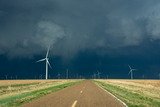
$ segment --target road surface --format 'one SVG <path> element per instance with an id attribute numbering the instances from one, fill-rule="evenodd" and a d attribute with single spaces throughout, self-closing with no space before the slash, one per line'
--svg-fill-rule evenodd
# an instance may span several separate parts
<path id="1" fill-rule="evenodd" d="M 90 80 L 86 80 L 79 84 L 75 85 L 71 87 L 66 88 L 60 91 L 52 93 L 38 99 L 24 105 L 21 107 L 125 107 L 122 103 L 106 92 L 91 81 Z"/>

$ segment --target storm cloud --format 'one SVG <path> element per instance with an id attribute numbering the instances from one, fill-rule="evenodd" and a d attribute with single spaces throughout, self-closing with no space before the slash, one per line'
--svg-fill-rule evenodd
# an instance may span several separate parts
<path id="1" fill-rule="evenodd" d="M 151 49 L 152 45 L 159 44 L 160 36 L 160 0 L 94 0 L 31 0 L 0 0 L 0 55 L 5 54 L 10 57 L 31 57 L 37 55 L 43 55 L 49 45 L 51 45 L 51 55 L 56 55 L 64 57 L 73 57 L 80 52 L 91 50 L 98 54 L 117 55 L 122 54 L 131 54 L 126 51 L 130 51 L 134 54 L 145 53 L 146 50 Z M 138 49 L 138 53 L 130 50 L 130 48 L 134 49 Z M 156 54 L 160 51 L 155 50 L 158 52 L 153 54 Z"/>

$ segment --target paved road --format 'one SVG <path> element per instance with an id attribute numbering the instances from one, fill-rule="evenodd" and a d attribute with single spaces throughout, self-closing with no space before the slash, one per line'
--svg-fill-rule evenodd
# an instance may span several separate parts
<path id="1" fill-rule="evenodd" d="M 60 91 L 52 93 L 38 99 L 24 105 L 21 107 L 124 107 L 124 105 L 109 94 L 100 88 L 91 81 L 87 80 L 81 83 L 71 87 L 66 88 Z"/>

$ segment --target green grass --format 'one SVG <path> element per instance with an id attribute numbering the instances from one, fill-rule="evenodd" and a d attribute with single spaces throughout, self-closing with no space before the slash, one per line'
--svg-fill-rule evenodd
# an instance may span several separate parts
<path id="1" fill-rule="evenodd" d="M 52 86 L 48 88 L 38 90 L 30 92 L 28 92 L 12 96 L 7 97 L 0 100 L 0 107 L 16 107 L 28 102 L 33 101 L 31 100 L 36 99 L 40 97 L 50 93 L 53 92 L 57 91 L 62 89 L 76 84 L 76 83 L 80 83 L 76 81 L 77 82 L 68 82 L 60 85 L 54 86 Z"/>
<path id="2" fill-rule="evenodd" d="M 95 82 L 99 85 L 106 90 L 110 92 L 118 98 L 120 99 L 126 103 L 128 107 L 160 107 L 160 99 L 154 98 L 147 96 L 146 96 L 142 94 L 131 91 L 126 89 L 119 86 L 117 86 L 105 83 L 98 81 L 93 81 Z"/>

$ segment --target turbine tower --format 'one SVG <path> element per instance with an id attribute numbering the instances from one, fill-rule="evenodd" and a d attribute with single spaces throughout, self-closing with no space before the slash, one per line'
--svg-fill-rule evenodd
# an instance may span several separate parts
<path id="1" fill-rule="evenodd" d="M 129 74 L 131 74 L 131 79 L 133 79 L 133 71 L 137 70 L 135 69 L 133 69 L 129 66 L 131 65 L 128 65 L 129 69 L 130 69 Z"/>
<path id="2" fill-rule="evenodd" d="M 8 75 L 5 75 L 5 79 L 7 80 Z"/>
<path id="3" fill-rule="evenodd" d="M 57 75 L 58 79 L 60 79 L 61 74 L 59 72 Z"/>
<path id="4" fill-rule="evenodd" d="M 46 74 L 45 78 L 47 81 L 48 77 L 48 66 L 49 64 L 50 68 L 52 68 L 49 62 L 49 58 L 48 57 L 50 46 L 49 47 L 47 51 L 46 55 L 47 56 L 43 59 L 36 61 L 39 62 L 46 61 Z"/>
<path id="5" fill-rule="evenodd" d="M 97 73 L 98 79 L 100 79 L 100 74 L 101 74 L 98 70 Z"/>
<path id="6" fill-rule="evenodd" d="M 93 77 L 93 79 L 96 79 L 96 74 L 94 72 Z"/>
<path id="7" fill-rule="evenodd" d="M 69 76 L 68 73 L 69 73 L 67 68 L 66 73 L 66 78 L 67 80 Z"/>

